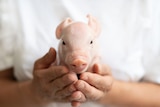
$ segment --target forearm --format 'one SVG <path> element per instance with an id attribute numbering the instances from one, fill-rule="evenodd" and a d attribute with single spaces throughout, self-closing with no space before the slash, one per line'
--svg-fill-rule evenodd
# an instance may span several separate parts
<path id="1" fill-rule="evenodd" d="M 159 103 L 160 95 L 160 86 L 155 84 L 149 83 L 135 83 L 127 82 L 115 81 L 111 90 L 101 101 L 101 103 L 105 104 L 114 105 L 120 105 L 124 107 L 160 107 L 160 101 Z"/>
<path id="2" fill-rule="evenodd" d="M 3 107 L 12 107 L 10 106 L 15 107 L 40 107 L 41 105 L 38 101 L 37 99 L 31 91 L 31 89 L 29 88 L 31 88 L 29 84 L 30 84 L 30 81 L 20 82 L 18 82 L 12 78 L 13 77 L 8 75 L 3 75 L 1 71 L 0 78 L 0 87 L 1 85 L 0 92 L 0 106 Z M 3 71 L 4 73 L 9 71 Z"/>

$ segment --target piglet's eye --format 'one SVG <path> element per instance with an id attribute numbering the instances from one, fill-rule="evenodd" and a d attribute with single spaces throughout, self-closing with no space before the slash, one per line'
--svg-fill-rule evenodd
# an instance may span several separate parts
<path id="1" fill-rule="evenodd" d="M 67 44 L 63 41 L 62 44 L 65 45 Z"/>
<path id="2" fill-rule="evenodd" d="M 93 44 L 93 41 L 91 41 L 90 44 Z"/>

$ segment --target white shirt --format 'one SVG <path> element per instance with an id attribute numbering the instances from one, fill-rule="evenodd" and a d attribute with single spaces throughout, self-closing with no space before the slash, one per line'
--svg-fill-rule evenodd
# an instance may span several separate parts
<path id="1" fill-rule="evenodd" d="M 159 8 L 160 1 L 156 0 L 132 0 L 128 1 L 124 0 L 101 0 L 97 1 L 75 0 L 13 0 L 1 0 L 1 8 L 0 35 L 0 69 L 4 69 L 13 66 L 15 69 L 14 74 L 16 78 L 20 81 L 28 80 L 33 78 L 32 73 L 33 65 L 36 60 L 41 57 L 48 52 L 49 48 L 52 47 L 57 48 L 58 41 L 55 36 L 55 30 L 57 26 L 61 21 L 67 17 L 70 17 L 75 20 L 87 22 L 86 15 L 89 13 L 97 18 L 100 22 L 102 29 L 101 34 L 99 38 L 99 42 L 101 49 L 101 55 L 103 62 L 111 67 L 113 76 L 119 80 L 136 82 L 137 81 L 148 81 L 160 84 L 160 16 L 160 6 Z M 102 106 L 90 103 L 88 104 L 83 104 L 84 107 L 88 107 L 88 105 L 94 105 L 91 107 L 100 107 Z M 71 105 L 69 104 L 55 104 L 55 106 L 68 107 Z"/>

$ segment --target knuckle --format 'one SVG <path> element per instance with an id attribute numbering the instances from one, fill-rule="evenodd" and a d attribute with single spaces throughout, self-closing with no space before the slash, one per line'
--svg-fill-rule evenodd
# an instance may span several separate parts
<path id="1" fill-rule="evenodd" d="M 50 68 L 49 66 L 49 71 L 53 71 L 56 72 L 57 70 L 55 66 L 51 66 Z"/>
<path id="2" fill-rule="evenodd" d="M 65 81 L 73 82 L 77 80 L 77 79 L 76 75 L 69 73 L 70 74 L 66 74 L 63 79 Z"/>
<path id="3" fill-rule="evenodd" d="M 70 93 L 76 91 L 76 87 L 75 89 L 74 85 L 70 85 L 68 89 L 69 94 Z"/>
<path id="4" fill-rule="evenodd" d="M 88 84 L 87 84 L 82 80 L 79 81 L 79 86 L 78 86 L 83 92 L 87 93 L 91 93 L 92 91 Z"/>

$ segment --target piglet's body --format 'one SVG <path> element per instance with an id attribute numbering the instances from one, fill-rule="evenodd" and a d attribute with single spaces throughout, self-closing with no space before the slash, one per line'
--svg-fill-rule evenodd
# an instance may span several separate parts
<path id="1" fill-rule="evenodd" d="M 56 38 L 60 40 L 58 50 L 59 63 L 60 65 L 64 65 L 68 67 L 70 71 L 72 71 L 78 74 L 82 73 L 92 68 L 93 64 L 98 62 L 99 60 L 98 47 L 96 41 L 98 39 L 95 39 L 99 36 L 100 32 L 100 28 L 99 24 L 93 16 L 88 15 L 88 24 L 81 22 L 72 21 L 70 18 L 68 18 L 61 23 L 60 24 L 57 28 L 56 31 Z"/>

